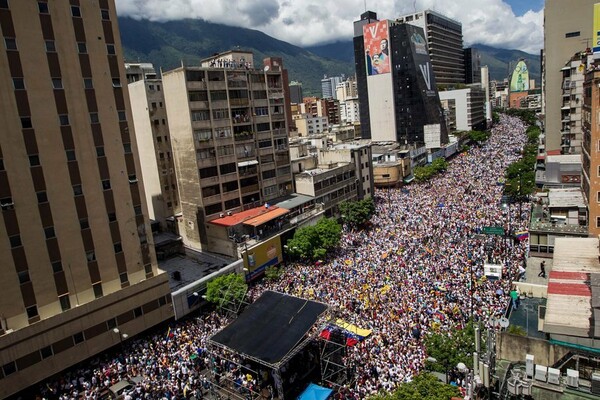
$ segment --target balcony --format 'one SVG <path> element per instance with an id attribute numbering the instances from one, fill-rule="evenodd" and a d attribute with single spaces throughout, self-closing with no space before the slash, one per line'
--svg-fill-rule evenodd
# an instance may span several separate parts
<path id="1" fill-rule="evenodd" d="M 278 128 L 280 129 L 273 129 L 272 132 L 273 136 L 283 136 L 287 137 L 288 135 L 288 134 L 287 130 L 283 128 Z"/>
<path id="2" fill-rule="evenodd" d="M 265 187 L 273 186 L 273 185 L 277 184 L 276 178 L 269 178 L 267 179 L 263 179 L 262 182 L 262 186 Z"/>
<path id="3" fill-rule="evenodd" d="M 273 153 L 273 147 L 266 147 L 262 148 L 259 148 L 259 155 L 268 155 Z"/>
<path id="4" fill-rule="evenodd" d="M 234 190 L 220 194 L 223 201 L 227 201 L 239 198 L 240 197 L 238 188 Z"/>
<path id="5" fill-rule="evenodd" d="M 219 164 L 223 165 L 224 164 L 232 163 L 236 162 L 236 158 L 235 154 L 228 154 L 224 155 L 219 155 L 218 158 Z"/>
<path id="6" fill-rule="evenodd" d="M 249 104 L 249 99 L 247 98 L 232 98 L 229 100 L 231 107 L 248 106 Z"/>
<path id="7" fill-rule="evenodd" d="M 250 141 L 254 140 L 254 132 L 253 132 L 246 131 L 242 132 L 234 134 L 234 138 L 236 142 Z"/>
<path id="8" fill-rule="evenodd" d="M 242 194 L 248 194 L 254 192 L 258 192 L 259 190 L 259 186 L 258 184 L 255 184 L 247 186 L 241 188 L 241 190 L 240 190 Z"/>
<path id="9" fill-rule="evenodd" d="M 232 118 L 233 125 L 234 124 L 247 124 L 251 122 L 251 120 L 250 116 L 246 113 L 236 113 Z"/>
<path id="10" fill-rule="evenodd" d="M 220 203 L 222 199 L 220 194 L 216 194 L 218 195 L 215 195 L 203 197 L 203 203 L 206 205 L 217 203 Z"/>
<path id="11" fill-rule="evenodd" d="M 285 114 L 283 113 L 275 113 L 271 114 L 271 119 L 274 121 L 280 121 L 285 120 Z"/>
<path id="12" fill-rule="evenodd" d="M 211 90 L 225 90 L 226 88 L 226 82 L 224 81 L 209 81 L 208 84 L 208 89 Z"/>
<path id="13" fill-rule="evenodd" d="M 221 174 L 220 182 L 223 183 L 234 181 L 238 179 L 238 175 L 237 172 L 232 172 L 234 173 L 230 173 L 222 175 Z"/>
<path id="14" fill-rule="evenodd" d="M 197 164 L 198 168 L 210 167 L 211 166 L 216 166 L 216 158 L 214 157 L 211 157 L 207 158 L 201 158 L 197 160 Z"/>
<path id="15" fill-rule="evenodd" d="M 207 88 L 207 86 L 205 82 L 203 81 L 187 81 L 187 89 L 190 90 L 206 90 Z"/>
<path id="16" fill-rule="evenodd" d="M 279 167 L 280 166 L 286 166 L 290 164 L 290 158 L 286 157 L 279 157 L 274 161 L 276 161 L 276 165 Z"/>
<path id="17" fill-rule="evenodd" d="M 239 176 L 241 177 L 245 177 L 250 176 L 257 175 L 258 171 L 259 170 L 255 167 L 247 167 L 243 168 L 239 168 Z"/>
<path id="18" fill-rule="evenodd" d="M 215 183 L 219 183 L 219 179 L 218 175 L 216 176 L 214 176 L 200 179 L 200 186 L 204 187 L 207 186 L 214 185 Z"/>
<path id="19" fill-rule="evenodd" d="M 207 101 L 191 101 L 190 104 L 190 109 L 194 110 L 198 109 L 202 110 L 203 109 L 208 109 L 209 107 L 209 102 Z"/>
<path id="20" fill-rule="evenodd" d="M 276 181 L 278 184 L 282 183 L 291 182 L 292 180 L 291 172 L 290 174 L 280 175 L 279 175 L 276 177 Z"/>

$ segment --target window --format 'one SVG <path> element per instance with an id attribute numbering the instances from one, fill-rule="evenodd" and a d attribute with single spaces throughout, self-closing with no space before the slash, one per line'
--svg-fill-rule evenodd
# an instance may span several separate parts
<path id="1" fill-rule="evenodd" d="M 131 144 L 132 143 L 123 143 L 124 152 L 125 154 L 129 154 L 132 153 Z"/>
<path id="2" fill-rule="evenodd" d="M 116 221 L 116 214 L 115 212 L 112 212 L 108 213 L 108 218 L 109 222 L 113 222 Z"/>
<path id="3" fill-rule="evenodd" d="M 85 340 L 83 332 L 80 332 L 73 335 L 74 343 L 77 344 L 81 343 Z"/>
<path id="4" fill-rule="evenodd" d="M 81 17 L 80 7 L 78 6 L 71 6 L 71 12 L 73 17 Z"/>
<path id="5" fill-rule="evenodd" d="M 84 78 L 84 88 L 87 89 L 93 89 L 93 82 L 92 78 Z"/>
<path id="6" fill-rule="evenodd" d="M 42 348 L 41 347 L 40 352 L 41 358 L 44 359 L 51 357 L 53 355 L 53 351 L 52 346 L 47 346 Z"/>
<path id="7" fill-rule="evenodd" d="M 144 265 L 145 273 L 148 274 L 152 273 L 152 265 L 150 264 L 146 264 Z"/>
<path id="8" fill-rule="evenodd" d="M 101 16 L 102 20 L 110 20 L 110 17 L 109 10 L 105 9 L 101 9 Z"/>
<path id="9" fill-rule="evenodd" d="M 95 251 L 93 250 L 86 252 L 86 256 L 87 262 L 92 262 L 96 260 Z"/>
<path id="10" fill-rule="evenodd" d="M 13 85 L 15 90 L 25 90 L 24 79 L 22 78 L 12 78 L 13 80 Z"/>
<path id="11" fill-rule="evenodd" d="M 116 87 L 121 87 L 121 85 L 120 78 L 112 78 L 112 81 L 113 87 L 118 88 Z"/>
<path id="12" fill-rule="evenodd" d="M 157 85 L 157 91 L 161 91 L 161 86 L 159 85 Z"/>
<path id="13" fill-rule="evenodd" d="M 579 37 L 580 35 L 580 31 L 575 31 L 573 32 L 569 32 L 565 34 L 565 38 Z"/>
<path id="14" fill-rule="evenodd" d="M 23 246 L 22 245 L 20 235 L 14 235 L 9 237 L 9 241 L 11 246 L 11 248 L 15 248 Z"/>
<path id="15" fill-rule="evenodd" d="M 9 0 L 0 0 L 0 9 L 7 9 L 9 8 L 8 1 Z"/>
<path id="16" fill-rule="evenodd" d="M 52 53 L 56 52 L 55 41 L 53 40 L 46 40 L 45 43 L 46 51 Z"/>
<path id="17" fill-rule="evenodd" d="M 103 157 L 105 156 L 104 147 L 102 146 L 98 146 L 97 145 L 96 150 L 97 157 Z"/>
<path id="18" fill-rule="evenodd" d="M 142 215 L 142 209 L 141 205 L 136 205 L 138 206 L 134 206 L 134 213 L 137 217 L 138 216 Z"/>
<path id="19" fill-rule="evenodd" d="M 90 123 L 93 124 L 99 123 L 99 118 L 98 113 L 94 112 L 92 113 L 90 113 Z"/>
<path id="20" fill-rule="evenodd" d="M 73 189 L 74 196 L 79 196 L 83 194 L 82 189 L 82 188 L 81 184 L 72 185 Z"/>
<path id="21" fill-rule="evenodd" d="M 87 218 L 83 218 L 79 220 L 80 225 L 80 229 L 82 230 L 89 229 L 89 222 Z"/>
<path id="22" fill-rule="evenodd" d="M 108 179 L 104 179 L 106 180 L 102 180 L 102 186 L 103 190 L 110 190 L 111 188 L 110 180 Z"/>
<path id="23" fill-rule="evenodd" d="M 62 311 L 65 311 L 71 308 L 71 306 L 69 296 L 70 295 L 66 294 L 59 297 L 59 301 L 61 306 Z"/>
<path id="24" fill-rule="evenodd" d="M 116 53 L 115 47 L 114 44 L 107 44 L 107 51 L 108 55 L 115 55 Z"/>
<path id="25" fill-rule="evenodd" d="M 227 109 L 216 109 L 212 111 L 213 118 L 216 119 L 228 119 L 229 117 L 229 110 Z"/>
<path id="26" fill-rule="evenodd" d="M 44 228 L 44 232 L 46 239 L 56 238 L 54 227 L 53 226 L 49 226 Z"/>
<path id="27" fill-rule="evenodd" d="M 116 318 L 112 318 L 106 321 L 107 326 L 107 330 L 111 330 L 117 327 L 117 323 Z"/>
<path id="28" fill-rule="evenodd" d="M 22 271 L 18 272 L 18 275 L 19 283 L 22 284 L 29 282 L 30 280 L 29 272 L 26 270 L 24 271 Z"/>
<path id="29" fill-rule="evenodd" d="M 123 273 L 122 272 L 119 276 L 121 284 L 127 283 L 128 281 L 127 271 Z"/>
<path id="30" fill-rule="evenodd" d="M 1 199 L 0 200 L 0 208 L 3 210 L 9 210 L 14 209 L 14 203 L 12 199 L 12 197 L 6 197 Z"/>
<path id="31" fill-rule="evenodd" d="M 39 315 L 38 310 L 36 305 L 31 306 L 26 308 L 27 315 L 29 319 L 37 317 Z"/>
<path id="32" fill-rule="evenodd" d="M 63 89 L 62 79 L 60 78 L 52 78 L 52 81 L 53 89 Z"/>
<path id="33" fill-rule="evenodd" d="M 4 39 L 5 43 L 6 50 L 17 50 L 16 38 L 6 38 Z"/>
<path id="34" fill-rule="evenodd" d="M 87 46 L 85 42 L 79 42 L 77 43 L 78 53 L 83 54 L 87 54 Z"/>
<path id="35" fill-rule="evenodd" d="M 124 250 L 122 250 L 122 246 L 121 242 L 118 242 L 113 244 L 115 254 L 116 253 L 120 253 Z"/>
<path id="36" fill-rule="evenodd" d="M 8 376 L 16 372 L 16 365 L 14 361 L 12 361 L 2 366 L 2 370 L 4 374 L 4 376 Z"/>
<path id="37" fill-rule="evenodd" d="M 61 114 L 63 115 L 59 115 L 59 121 L 61 126 L 65 126 L 69 125 L 69 116 L 66 114 Z"/>
<path id="38" fill-rule="evenodd" d="M 204 110 L 195 111 L 191 111 L 191 117 L 192 121 L 203 121 L 210 120 L 210 115 L 208 111 Z"/>
<path id="39" fill-rule="evenodd" d="M 122 122 L 127 120 L 126 116 L 126 112 L 124 111 L 118 111 L 118 117 L 119 121 L 121 121 Z"/>
<path id="40" fill-rule="evenodd" d="M 62 263 L 59 259 L 59 261 L 55 261 L 51 263 L 52 268 L 53 272 L 53 273 L 57 273 L 63 271 Z"/>
<path id="41" fill-rule="evenodd" d="M 4 165 L 3 160 L 4 159 L 0 158 L 0 171 L 4 171 L 5 169 Z"/>
<path id="42" fill-rule="evenodd" d="M 38 166 L 40 165 L 39 155 L 31 155 L 27 158 L 29 158 L 29 163 L 31 167 Z"/>
<path id="43" fill-rule="evenodd" d="M 143 315 L 142 310 L 142 308 L 141 307 L 137 307 L 133 310 L 134 314 L 134 318 L 137 318 Z"/>
<path id="44" fill-rule="evenodd" d="M 20 117 L 21 123 L 23 129 L 27 129 L 32 128 L 32 122 L 30 117 Z"/>
<path id="45" fill-rule="evenodd" d="M 76 157 L 75 150 L 71 149 L 65 151 L 66 155 L 67 161 L 76 161 Z"/>
<path id="46" fill-rule="evenodd" d="M 129 183 L 132 184 L 137 183 L 138 181 L 136 175 L 137 174 L 129 174 L 128 177 Z"/>
<path id="47" fill-rule="evenodd" d="M 156 140 L 158 143 L 162 143 L 162 138 L 163 137 L 159 136 L 157 138 L 156 136 Z"/>
<path id="48" fill-rule="evenodd" d="M 103 293 L 101 281 L 92 285 L 95 298 L 99 298 L 103 296 Z"/>
<path id="49" fill-rule="evenodd" d="M 49 13 L 48 4 L 45 2 L 39 1 L 38 4 L 38 8 L 39 12 L 43 14 L 47 14 Z"/>

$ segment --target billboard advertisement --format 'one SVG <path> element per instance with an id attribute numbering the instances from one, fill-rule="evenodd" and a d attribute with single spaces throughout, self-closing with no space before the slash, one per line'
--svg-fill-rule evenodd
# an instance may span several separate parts
<path id="1" fill-rule="evenodd" d="M 522 60 L 517 63 L 517 64 L 513 72 L 510 85 L 510 92 L 521 92 L 529 90 L 529 75 L 527 67 L 524 61 Z"/>
<path id="2" fill-rule="evenodd" d="M 244 260 L 244 267 L 247 268 L 246 277 L 247 281 L 250 281 L 263 274 L 267 267 L 277 265 L 283 261 L 281 239 L 279 235 L 245 251 Z"/>
<path id="3" fill-rule="evenodd" d="M 389 44 L 389 36 L 388 23 L 387 19 L 382 21 L 379 21 L 363 26 L 363 31 L 365 54 L 366 70 L 368 76 L 390 73 Z"/>

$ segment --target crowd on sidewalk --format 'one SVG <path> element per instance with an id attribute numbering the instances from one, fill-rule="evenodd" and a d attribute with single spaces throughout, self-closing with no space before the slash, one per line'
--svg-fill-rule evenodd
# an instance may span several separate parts
<path id="1" fill-rule="evenodd" d="M 483 226 L 501 226 L 515 230 L 523 227 L 528 217 L 527 206 L 520 216 L 518 204 L 504 208 L 499 204 L 503 187 L 498 183 L 508 165 L 519 158 L 519 151 L 526 141 L 525 127 L 519 119 L 503 115 L 487 142 L 455 157 L 450 163 L 448 169 L 428 182 L 412 184 L 403 189 L 376 190 L 377 210 L 369 228 L 362 230 L 344 230 L 339 252 L 318 265 L 296 264 L 288 265 L 280 279 L 272 283 L 258 283 L 248 294 L 253 301 L 265 290 L 274 290 L 320 301 L 338 308 L 346 321 L 372 331 L 371 335 L 351 348 L 348 360 L 356 374 L 355 383 L 345 389 L 344 398 L 363 398 L 380 390 L 393 390 L 398 384 L 408 381 L 423 368 L 426 356 L 422 337 L 429 332 L 441 332 L 451 335 L 471 318 L 488 324 L 492 317 L 501 316 L 509 303 L 510 279 L 490 280 L 484 276 L 484 262 L 502 265 L 504 276 L 517 278 L 525 256 L 525 246 L 500 236 L 481 235 Z M 142 376 L 141 380 L 129 395 L 131 399 L 176 399 L 200 396 L 208 384 L 201 372 L 210 362 L 204 350 L 207 338 L 226 325 L 227 321 L 215 312 L 176 325 L 167 337 L 163 334 L 132 340 L 120 356 L 98 361 L 96 365 L 72 372 L 61 380 L 46 384 L 40 389 L 44 397 L 65 399 L 78 398 L 95 399 L 101 389 L 129 376 Z"/>

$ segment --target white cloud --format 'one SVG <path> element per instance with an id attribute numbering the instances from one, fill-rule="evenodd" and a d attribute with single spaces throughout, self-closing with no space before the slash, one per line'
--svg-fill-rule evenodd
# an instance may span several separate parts
<path id="1" fill-rule="evenodd" d="M 351 39 L 353 35 L 353 23 L 364 11 L 364 0 L 331 1 L 315 0 L 294 1 L 290 0 L 237 0 L 233 1 L 211 0 L 116 0 L 119 15 L 161 21 L 189 18 L 198 18 L 211 22 L 256 29 L 276 38 L 300 46 L 306 46 Z M 530 11 L 517 18 L 508 4 L 500 0 L 417 0 L 410 2 L 399 0 L 379 0 L 375 2 L 367 2 L 367 8 L 376 12 L 380 19 L 392 19 L 404 14 L 429 8 L 439 12 L 462 23 L 465 45 L 480 43 L 503 48 L 518 49 L 537 54 L 543 45 L 543 10 L 536 12 Z"/>

